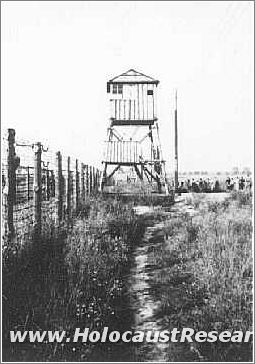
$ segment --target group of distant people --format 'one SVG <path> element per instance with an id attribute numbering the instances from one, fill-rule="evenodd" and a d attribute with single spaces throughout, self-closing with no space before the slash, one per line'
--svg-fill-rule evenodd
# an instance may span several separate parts
<path id="1" fill-rule="evenodd" d="M 226 182 L 226 189 L 227 191 L 238 190 L 244 190 L 251 189 L 252 187 L 252 180 L 250 176 L 245 176 L 247 177 L 241 176 L 238 176 L 234 177 L 227 177 Z"/>
<path id="2" fill-rule="evenodd" d="M 236 176 L 234 177 L 227 177 L 226 181 L 215 178 L 207 178 L 187 179 L 179 181 L 178 191 L 183 192 L 197 192 L 195 193 L 202 192 L 218 192 L 238 190 L 246 190 L 252 188 L 252 182 L 251 177 L 247 176 Z"/>

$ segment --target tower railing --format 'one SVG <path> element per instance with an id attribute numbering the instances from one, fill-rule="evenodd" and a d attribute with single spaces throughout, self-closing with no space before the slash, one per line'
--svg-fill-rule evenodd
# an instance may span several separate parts
<path id="1" fill-rule="evenodd" d="M 107 161 L 107 163 L 128 163 L 132 164 L 141 162 L 140 161 L 141 155 L 141 146 L 139 142 L 137 141 L 107 141 L 105 147 L 105 161 Z"/>
<path id="2" fill-rule="evenodd" d="M 111 108 L 110 115 L 111 120 L 116 121 L 150 121 L 152 122 L 156 120 L 153 101 L 143 104 L 136 100 L 126 99 L 128 100 L 122 99 L 110 99 Z"/>

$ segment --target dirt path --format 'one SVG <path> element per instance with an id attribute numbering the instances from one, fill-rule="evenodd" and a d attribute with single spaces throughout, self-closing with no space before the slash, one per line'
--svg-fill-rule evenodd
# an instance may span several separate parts
<path id="1" fill-rule="evenodd" d="M 153 266 L 149 263 L 149 253 L 164 243 L 164 222 L 158 222 L 156 216 L 162 215 L 165 218 L 171 218 L 185 212 L 192 214 L 194 213 L 194 209 L 186 204 L 186 198 L 180 198 L 176 204 L 169 208 L 154 208 L 143 206 L 138 206 L 135 210 L 136 214 L 141 216 L 148 221 L 148 225 L 146 229 L 141 243 L 139 244 L 134 253 L 134 264 L 131 270 L 128 284 L 131 298 L 131 304 L 134 309 L 134 324 L 132 329 L 147 332 L 148 330 L 159 331 L 166 329 L 165 324 L 162 319 L 158 318 L 156 314 L 161 302 L 153 295 L 152 288 L 150 284 L 154 271 L 161 268 Z M 154 342 L 150 343 L 144 341 L 138 348 L 136 352 L 136 360 L 151 362 L 156 361 L 165 362 L 169 361 L 169 343 Z"/>
<path id="2" fill-rule="evenodd" d="M 162 228 L 162 223 L 158 223 L 153 226 L 147 227 L 142 243 L 135 251 L 134 256 L 135 258 L 134 263 L 135 263 L 130 272 L 129 285 L 129 293 L 131 297 L 131 304 L 134 310 L 134 324 L 132 329 L 136 331 L 139 330 L 145 332 L 149 330 L 162 330 L 162 323 L 155 318 L 155 313 L 161 301 L 156 300 L 150 292 L 151 287 L 149 283 L 150 277 L 150 272 L 148 269 L 148 250 L 154 246 L 161 243 L 164 238 L 161 232 Z M 142 345 L 137 348 L 136 355 L 138 361 L 167 361 L 166 351 L 169 344 L 157 343 L 149 343 L 144 341 Z M 154 243 L 150 242 L 156 235 L 157 239 Z"/>
<path id="3" fill-rule="evenodd" d="M 136 214 L 147 221 L 147 226 L 142 240 L 138 245 L 134 252 L 134 263 L 131 269 L 128 282 L 129 292 L 131 304 L 134 314 L 134 321 L 133 330 L 140 330 L 144 332 L 151 330 L 155 331 L 169 329 L 168 325 L 162 317 L 158 317 L 157 312 L 160 306 L 161 302 L 154 293 L 152 285 L 155 272 L 159 273 L 163 268 L 151 264 L 150 254 L 155 249 L 160 249 L 164 241 L 164 222 L 158 220 L 159 215 L 165 219 L 171 219 L 186 213 L 191 216 L 195 216 L 196 212 L 192 206 L 187 201 L 193 196 L 188 194 L 177 197 L 175 205 L 168 208 L 154 208 L 146 206 L 137 206 L 135 209 Z M 173 344 L 156 342 L 149 343 L 145 341 L 136 349 L 136 361 L 154 362 L 157 361 L 161 362 L 174 361 L 199 361 L 203 360 L 199 353 L 191 346 L 177 343 Z M 208 198 L 214 201 L 222 201 L 226 196 L 222 194 L 211 194 Z M 173 292 L 173 299 L 179 299 L 178 294 L 175 298 Z M 171 354 L 170 347 L 173 349 Z"/>

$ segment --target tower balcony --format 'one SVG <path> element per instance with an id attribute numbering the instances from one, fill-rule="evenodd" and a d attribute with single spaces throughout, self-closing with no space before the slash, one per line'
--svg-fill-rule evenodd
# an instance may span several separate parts
<path id="1" fill-rule="evenodd" d="M 157 119 L 155 115 L 154 104 L 153 99 L 151 102 L 143 103 L 138 100 L 124 99 L 113 99 L 109 101 L 111 105 L 110 114 L 110 118 L 112 126 L 116 126 L 135 125 L 139 126 L 146 125 L 153 125 Z"/>
<path id="2" fill-rule="evenodd" d="M 138 163 L 140 162 L 141 154 L 141 146 L 139 142 L 135 141 L 107 141 L 106 143 L 105 154 L 105 161 L 109 164 L 115 164 L 119 163 L 130 164 Z"/>

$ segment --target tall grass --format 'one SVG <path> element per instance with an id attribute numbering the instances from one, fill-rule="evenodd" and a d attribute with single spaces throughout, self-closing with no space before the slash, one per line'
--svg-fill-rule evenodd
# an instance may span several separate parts
<path id="1" fill-rule="evenodd" d="M 190 219 L 186 214 L 165 223 L 166 240 L 163 248 L 155 254 L 154 258 L 157 265 L 165 268 L 158 276 L 156 282 L 162 302 L 160 315 L 169 315 L 181 327 L 191 327 L 198 331 L 210 331 L 239 330 L 243 331 L 252 330 L 252 198 L 250 192 L 235 192 L 223 202 L 206 202 L 204 196 L 196 198 L 193 202 L 197 212 L 196 216 Z M 217 342 L 215 343 L 202 343 L 196 346 L 203 358 L 213 361 L 247 361 L 252 359 L 252 343 L 223 343 Z"/>
<path id="2" fill-rule="evenodd" d="M 4 260 L 3 271 L 3 357 L 5 361 L 77 361 L 101 358 L 95 358 L 95 347 L 91 345 L 78 344 L 34 343 L 10 344 L 9 330 L 65 330 L 70 334 L 78 327 L 88 327 L 96 329 L 106 326 L 122 329 L 123 325 L 128 324 L 128 302 L 124 298 L 125 290 L 124 277 L 128 268 L 130 252 L 135 241 L 142 233 L 142 229 L 132 211 L 133 202 L 124 204 L 119 200 L 112 198 L 104 199 L 97 197 L 90 200 L 81 212 L 85 216 L 73 224 L 72 229 L 66 230 L 56 237 L 48 239 L 42 239 L 39 244 L 32 244 L 29 249 L 23 250 L 20 254 L 12 256 L 10 248 Z"/>

